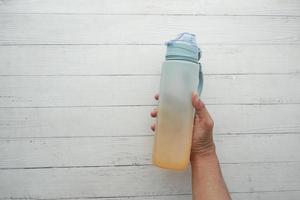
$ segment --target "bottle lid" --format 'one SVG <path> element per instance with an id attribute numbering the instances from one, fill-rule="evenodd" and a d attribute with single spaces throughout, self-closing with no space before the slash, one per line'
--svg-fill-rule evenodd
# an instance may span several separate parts
<path id="1" fill-rule="evenodd" d="M 197 63 L 201 56 L 201 52 L 197 45 L 196 41 L 196 37 L 195 35 L 190 33 L 184 32 L 185 33 L 181 33 L 173 40 L 171 40 L 166 43 L 167 47 L 166 58 L 166 60 L 185 60 Z"/>

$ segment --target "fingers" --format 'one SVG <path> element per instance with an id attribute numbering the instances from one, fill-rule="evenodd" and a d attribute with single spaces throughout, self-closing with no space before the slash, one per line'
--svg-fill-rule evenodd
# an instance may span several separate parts
<path id="1" fill-rule="evenodd" d="M 151 114 L 150 112 L 151 117 L 156 118 L 158 114 L 158 110 L 159 109 L 155 108 L 151 111 Z M 154 132 L 156 128 L 156 124 L 152 124 L 151 127 L 150 127 L 153 132 Z M 155 100 L 159 100 L 159 94 L 157 94 L 154 96 Z"/>
<path id="2" fill-rule="evenodd" d="M 156 108 L 154 108 L 151 112 L 151 114 L 150 112 L 151 117 L 156 118 L 158 113 L 158 109 Z"/>
<path id="3" fill-rule="evenodd" d="M 196 113 L 197 111 L 201 111 L 203 110 L 205 106 L 203 102 L 199 99 L 198 94 L 195 92 L 193 92 L 192 97 L 192 102 L 194 109 L 195 107 Z"/>
<path id="4" fill-rule="evenodd" d="M 156 118 L 158 113 L 157 107 L 156 109 L 155 107 L 151 113 L 150 112 L 151 117 Z M 150 128 L 151 128 L 152 131 L 155 131 L 156 125 L 154 124 L 152 124 Z"/>
<path id="5" fill-rule="evenodd" d="M 154 131 L 155 131 L 156 127 L 156 125 L 154 124 L 151 125 L 151 130 Z"/>

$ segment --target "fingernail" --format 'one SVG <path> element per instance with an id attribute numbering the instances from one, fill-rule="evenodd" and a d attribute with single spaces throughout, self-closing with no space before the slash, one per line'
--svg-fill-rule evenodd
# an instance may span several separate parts
<path id="1" fill-rule="evenodd" d="M 197 92 L 195 92 L 196 99 L 199 100 L 199 96 Z"/>

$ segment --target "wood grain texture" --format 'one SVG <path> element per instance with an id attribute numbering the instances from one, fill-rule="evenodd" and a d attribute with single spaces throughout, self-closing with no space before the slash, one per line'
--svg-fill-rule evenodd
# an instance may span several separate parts
<path id="1" fill-rule="evenodd" d="M 141 165 L 151 165 L 152 145 L 153 145 L 152 136 L 145 137 L 116 137 L 94 138 L 59 138 L 21 139 L 0 140 L 0 168 L 26 168 L 61 167 L 96 166 Z M 285 134 L 283 135 L 227 135 L 216 136 L 215 140 L 219 157 L 221 163 L 240 163 L 263 162 L 282 162 L 286 161 L 291 162 L 300 161 L 299 147 L 300 139 L 300 134 Z"/>
<path id="2" fill-rule="evenodd" d="M 147 74 L 160 74 L 161 67 L 164 57 L 166 47 L 162 45 L 53 45 L 47 46 L 41 45 L 33 46 L 0 46 L 0 75 L 119 75 L 132 74 L 136 75 Z M 250 46 L 246 45 L 201 45 L 202 55 L 201 61 L 204 74 L 234 74 L 241 73 L 245 74 L 268 73 L 272 74 L 277 73 L 300 73 L 300 45 L 254 45 Z M 116 61 L 117 57 L 121 62 Z"/>
<path id="3" fill-rule="evenodd" d="M 15 138 L 38 137 L 72 137 L 105 136 L 133 136 L 152 135 L 149 127 L 154 122 L 149 115 L 154 106 L 130 106 L 126 107 L 75 107 L 53 108 L 0 108 L 0 126 L 1 138 Z M 233 134 L 282 133 L 300 133 L 300 111 L 299 105 L 280 104 L 280 105 L 208 105 L 207 107 L 213 117 L 215 124 L 214 130 L 215 134 Z"/>
<path id="4" fill-rule="evenodd" d="M 192 0 L 188 2 L 181 0 L 150 1 L 132 0 L 9 0 L 0 0 L 0 199 L 91 199 L 140 200 L 144 199 L 175 200 L 191 199 L 190 170 L 180 173 L 158 169 L 151 165 L 152 134 L 149 127 L 153 121 L 148 114 L 156 104 L 152 97 L 158 90 L 161 65 L 165 51 L 163 43 L 183 31 L 194 32 L 197 36 L 203 52 L 202 62 L 205 79 L 203 98 L 215 121 L 215 139 L 223 173 L 234 200 L 282 200 L 300 200 L 300 105 L 299 75 L 300 69 L 300 0 L 256 0 L 250 1 L 236 0 L 226 1 Z"/>
<path id="5" fill-rule="evenodd" d="M 259 192 L 239 193 L 231 193 L 231 196 L 233 200 L 263 200 L 286 199 L 284 200 L 298 200 L 300 195 L 300 191 L 283 191 L 279 192 Z M 112 200 L 110 199 L 117 200 L 158 200 L 156 199 L 165 200 L 191 200 L 192 196 L 189 194 L 179 194 L 177 195 L 160 195 L 152 196 L 154 195 L 146 196 L 125 197 L 107 198 L 101 198 L 99 199 L 106 200 Z M 81 200 L 95 200 L 100 198 L 78 198 Z"/>
<path id="6" fill-rule="evenodd" d="M 1 27 L 0 32 L 0 45 L 15 44 L 161 44 L 183 31 L 195 33 L 198 37 L 200 43 L 207 44 L 299 44 L 300 40 L 300 18 L 296 17 L 238 16 L 165 16 L 107 15 L 64 15 L 60 14 L 56 15 L 34 14 L 2 14 L 0 20 Z"/>
<path id="7" fill-rule="evenodd" d="M 10 197 L 19 198 L 24 198 L 28 197 L 35 198 L 63 198 L 86 197 L 96 197 L 152 195 L 181 194 L 191 193 L 190 175 L 190 171 L 186 171 L 181 173 L 159 169 L 151 166 L 143 166 L 127 167 L 123 167 L 75 168 L 30 169 L 24 170 L 0 170 L 0 179 L 5 181 L 0 182 L 1 193 L 0 198 L 6 198 Z M 294 163 L 236 164 L 226 164 L 222 165 L 223 174 L 226 181 L 231 192 L 281 191 L 298 190 L 300 182 L 300 172 L 299 174 L 300 162 Z"/>
<path id="8" fill-rule="evenodd" d="M 0 82 L 0 103 L 1 107 L 12 107 L 77 106 L 97 106 L 120 105 L 150 105 L 154 103 L 153 94 L 157 93 L 159 85 L 159 76 L 95 76 L 49 77 L 37 76 L 39 77 L 1 77 Z M 261 104 L 284 103 L 300 103 L 300 88 L 295 86 L 299 83 L 300 75 L 275 75 L 271 76 L 265 75 L 219 75 L 217 76 L 204 76 L 205 86 L 202 96 L 204 101 L 208 104 Z"/>
<path id="9" fill-rule="evenodd" d="M 155 0 L 142 1 L 138 0 L 125 0 L 121 1 L 117 0 L 56 0 L 49 1 L 41 0 L 23 0 L 22 2 L 15 0 L 8 1 L 0 1 L 0 13 L 78 13 L 119 14 L 160 14 L 164 15 L 169 14 L 194 15 L 299 15 L 300 9 L 299 1 L 295 0 L 284 1 L 278 0 L 254 0 L 250 2 L 241 0 L 232 0 L 229 2 L 225 2 L 221 0 L 216 0 L 212 1 L 206 0 L 192 0 L 188 2 L 181 0 L 167 0 L 159 2 Z"/>

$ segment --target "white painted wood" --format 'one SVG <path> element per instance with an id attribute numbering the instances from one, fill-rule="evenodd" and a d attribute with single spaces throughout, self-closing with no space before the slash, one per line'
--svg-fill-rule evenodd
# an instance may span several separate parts
<path id="1" fill-rule="evenodd" d="M 159 80 L 159 76 L 94 76 L 50 77 L 45 77 L 41 76 L 35 77 L 17 77 L 5 76 L 0 78 L 0 107 L 62 106 L 96 106 L 119 105 L 145 105 L 154 104 L 153 96 L 158 90 Z M 300 103 L 300 87 L 295 87 L 300 82 L 300 75 L 294 75 L 227 75 L 207 76 L 204 78 L 205 84 L 203 92 L 203 100 L 209 104 L 259 104 L 282 103 Z"/>
<path id="2" fill-rule="evenodd" d="M 131 106 L 127 107 L 83 107 L 49 108 L 0 108 L 0 138 L 31 137 L 53 137 L 92 136 L 130 136 L 153 135 L 149 127 L 155 121 L 150 118 L 149 114 L 154 107 L 152 106 Z M 264 133 L 300 133 L 300 111 L 299 105 L 279 104 L 281 105 L 208 105 L 207 107 L 213 117 L 215 123 L 214 134 L 231 134 Z"/>
<path id="3" fill-rule="evenodd" d="M 231 196 L 233 200 L 272 200 L 278 199 L 293 200 L 298 200 L 300 196 L 300 191 L 285 191 L 281 192 L 271 192 L 253 193 L 232 193 Z"/>
<path id="4" fill-rule="evenodd" d="M 259 192 L 239 193 L 231 193 L 231 196 L 233 200 L 272 200 L 276 199 L 295 200 L 299 200 L 300 192 L 300 191 L 283 191 L 279 192 Z M 165 196 L 161 195 L 157 196 L 148 196 L 130 197 L 126 197 L 114 198 L 112 199 L 115 200 L 158 200 L 156 199 L 163 200 L 191 200 L 192 196 L 187 194 L 185 195 L 169 195 Z M 99 198 L 80 198 L 80 200 L 94 200 L 99 199 Z M 103 200 L 110 200 L 113 198 L 101 198 Z"/>
<path id="5" fill-rule="evenodd" d="M 127 196 L 145 195 L 184 194 L 191 192 L 190 175 L 189 171 L 181 173 L 164 170 L 150 166 L 139 166 L 133 167 L 128 167 L 72 168 L 65 168 L 14 170 L 0 170 L 0 180 L 6 180 L 0 182 L 1 193 L 0 198 L 7 198 L 11 197 L 18 198 L 24 198 L 28 197 L 35 198 L 59 198 L 92 197 Z M 300 182 L 300 172 L 299 174 L 300 162 L 295 163 L 235 164 L 228 164 L 222 165 L 223 174 L 226 181 L 231 192 L 279 191 L 298 190 Z"/>
<path id="6" fill-rule="evenodd" d="M 162 63 L 164 59 L 166 46 L 160 45 L 78 45 L 57 45 L 51 46 L 36 45 L 32 46 L 0 46 L 0 75 L 92 75 L 147 74 L 159 74 L 160 72 Z M 202 53 L 201 61 L 204 73 L 209 74 L 224 74 L 247 73 L 300 73 L 300 45 L 255 45 L 251 46 L 245 45 L 201 45 Z"/>
<path id="7" fill-rule="evenodd" d="M 177 33 L 185 31 L 195 33 L 198 37 L 200 43 L 207 44 L 300 44 L 300 18 L 296 17 L 236 16 L 157 16 L 150 15 L 148 16 L 128 15 L 70 15 L 24 14 L 2 14 L 0 20 L 1 27 L 0 32 L 0 44 L 100 44 L 161 44 L 170 39 L 175 37 Z"/>
<path id="8" fill-rule="evenodd" d="M 49 167 L 100 166 L 133 165 L 140 165 L 151 164 L 152 146 L 153 145 L 152 136 L 145 137 L 116 137 L 94 138 L 54 138 L 5 140 L 0 140 L 0 168 L 26 168 Z M 299 147 L 300 141 L 300 134 L 286 134 L 282 135 L 259 135 L 215 136 L 215 140 L 219 157 L 221 163 L 238 163 L 261 162 L 272 162 L 295 161 L 300 161 Z"/>
<path id="9" fill-rule="evenodd" d="M 226 2 L 219 0 L 210 1 L 208 0 L 192 0 L 187 2 L 183 0 L 166 0 L 162 1 L 152 0 L 145 1 L 135 0 L 75 0 L 53 0 L 49 1 L 43 0 L 23 0 L 22 2 L 14 0 L 2 1 L 0 4 L 0 13 L 88 13 L 111 14 L 177 14 L 200 15 L 299 15 L 300 11 L 300 6 L 299 1 L 295 0 L 284 1 L 280 0 L 255 0 L 249 1 L 237 0 L 233 0 Z"/>
<path id="10" fill-rule="evenodd" d="M 300 0 L 262 0 L 245 1 L 239 0 L 224 1 L 194 0 L 188 3 L 183 0 L 148 1 L 134 0 L 51 0 L 0 1 L 0 199 L 22 198 L 27 199 L 75 198 L 90 199 L 179 199 L 191 199 L 190 172 L 176 173 L 151 167 L 152 132 L 148 128 L 153 121 L 148 114 L 156 103 L 152 97 L 158 90 L 160 68 L 165 51 L 164 42 L 183 30 L 197 34 L 203 52 L 202 62 L 206 76 L 203 97 L 215 121 L 215 140 L 222 167 L 222 171 L 234 199 L 298 200 L 300 196 L 300 156 L 299 152 L 300 122 L 299 58 L 300 36 Z"/>

